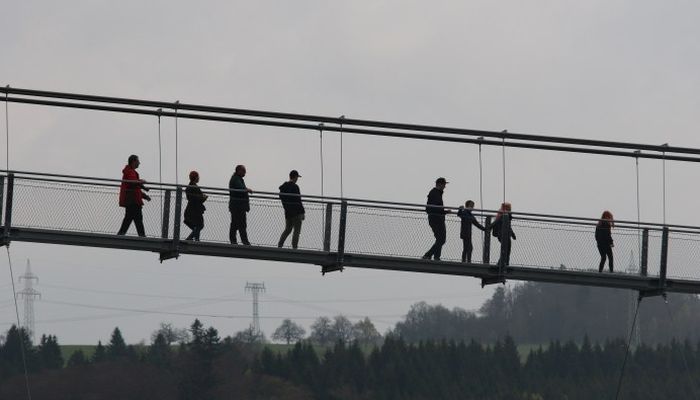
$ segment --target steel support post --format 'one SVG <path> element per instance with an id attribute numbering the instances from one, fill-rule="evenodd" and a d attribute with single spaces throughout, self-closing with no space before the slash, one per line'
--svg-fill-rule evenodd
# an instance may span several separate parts
<path id="1" fill-rule="evenodd" d="M 491 229 L 489 229 L 491 224 L 491 216 L 487 216 L 485 220 L 485 225 L 484 225 L 487 229 L 484 230 L 483 256 L 482 260 L 483 264 L 490 264 L 490 259 Z"/>
<path id="2" fill-rule="evenodd" d="M 335 265 L 322 265 L 322 274 L 334 271 L 343 270 L 344 255 L 345 243 L 346 229 L 347 213 L 347 201 L 343 200 L 340 206 L 340 211 L 339 226 L 338 239 L 337 260 Z"/>
<path id="3" fill-rule="evenodd" d="M 644 228 L 642 235 L 642 247 L 641 252 L 640 271 L 640 275 L 647 276 L 648 272 L 648 266 L 649 234 L 649 228 Z"/>
<path id="4" fill-rule="evenodd" d="M 668 253 L 669 235 L 669 231 L 668 227 L 664 227 L 662 233 L 662 243 L 660 264 L 659 281 L 659 288 L 663 290 L 666 286 L 667 268 Z"/>
<path id="5" fill-rule="evenodd" d="M 332 212 L 333 204 L 331 203 L 326 204 L 325 213 L 324 227 L 323 238 L 323 251 L 330 252 L 331 237 L 332 223 Z"/>
<path id="6" fill-rule="evenodd" d="M 10 241 L 10 231 L 11 227 L 13 199 L 14 179 L 14 173 L 9 173 L 7 179 L 7 194 L 5 206 L 5 211 L 4 232 L 2 241 L 2 245 L 9 245 Z"/>
<path id="7" fill-rule="evenodd" d="M 169 226 L 170 212 L 171 190 L 167 188 L 164 195 L 164 203 L 162 219 L 162 233 L 161 237 L 164 239 L 169 239 Z"/>
<path id="8" fill-rule="evenodd" d="M 179 252 L 180 232 L 182 216 L 181 208 L 182 202 L 182 188 L 178 185 L 175 195 L 175 210 L 173 218 L 173 236 L 170 249 L 160 253 L 160 260 L 161 262 L 168 259 L 179 257 Z M 165 192 L 168 197 L 169 191 Z M 167 231 L 166 233 L 166 240 L 167 238 Z"/>

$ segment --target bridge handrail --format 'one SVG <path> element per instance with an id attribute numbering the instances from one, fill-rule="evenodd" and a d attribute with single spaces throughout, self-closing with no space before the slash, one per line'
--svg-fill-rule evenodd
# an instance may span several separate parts
<path id="1" fill-rule="evenodd" d="M 0 176 L 6 176 L 11 173 L 14 177 L 30 180 L 74 184 L 87 184 L 110 187 L 117 187 L 123 182 L 137 183 L 133 181 L 124 181 L 120 179 L 27 171 L 5 170 L 0 170 Z M 344 197 L 309 195 L 301 195 L 307 202 L 320 203 L 331 203 L 338 204 L 345 202 L 352 206 L 411 211 L 424 212 L 426 204 L 365 199 Z M 581 217 L 540 213 L 524 212 L 515 212 L 517 219 L 543 222 L 560 223 L 567 223 L 590 226 L 598 223 L 598 218 Z M 700 230 L 698 226 L 653 223 L 624 220 L 617 220 L 615 225 L 622 228 L 660 230 L 666 227 L 683 232 L 696 233 Z M 170 189 L 174 190 L 179 187 L 184 190 L 188 185 L 163 182 L 147 182 L 147 186 L 159 188 L 163 190 Z M 250 197 L 257 198 L 279 200 L 279 192 L 256 191 Z M 200 186 L 201 189 L 216 194 L 227 195 L 234 190 L 218 187 Z M 486 216 L 494 216 L 498 210 L 474 208 L 473 213 Z M 449 206 L 444 206 L 445 210 L 458 211 L 459 207 Z M 293 193 L 288 196 L 298 196 Z"/>

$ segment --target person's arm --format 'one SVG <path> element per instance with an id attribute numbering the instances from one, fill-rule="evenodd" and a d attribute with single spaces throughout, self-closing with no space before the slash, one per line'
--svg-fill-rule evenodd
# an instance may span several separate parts
<path id="1" fill-rule="evenodd" d="M 486 227 L 480 224 L 476 218 L 472 214 L 471 219 L 471 223 L 479 229 L 483 231 L 487 230 L 486 229 Z"/>

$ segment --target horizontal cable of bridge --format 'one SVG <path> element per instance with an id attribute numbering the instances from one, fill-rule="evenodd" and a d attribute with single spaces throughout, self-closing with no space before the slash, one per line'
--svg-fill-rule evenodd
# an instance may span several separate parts
<path id="1" fill-rule="evenodd" d="M 328 123 L 346 126 L 358 126 L 399 130 L 440 133 L 453 135 L 480 136 L 500 139 L 558 143 L 564 144 L 652 151 L 662 153 L 679 153 L 700 155 L 700 149 L 683 147 L 611 141 L 504 132 L 415 124 L 315 115 L 222 107 L 176 102 L 168 102 L 116 97 L 15 88 L 9 87 L 0 87 L 0 93 L 19 95 L 28 97 L 51 98 L 74 100 L 85 102 L 116 104 L 166 109 L 195 111 L 219 114 L 242 115 L 264 118 L 302 121 L 320 123 Z M 15 102 L 16 98 L 8 99 Z"/>
<path id="2" fill-rule="evenodd" d="M 461 137 L 432 135 L 370 129 L 353 128 L 343 124 L 342 128 L 338 126 L 323 126 L 323 131 L 341 132 L 351 134 L 436 141 L 462 143 L 502 147 L 506 147 L 589 154 L 648 159 L 654 159 L 696 163 L 700 162 L 700 158 L 694 157 L 674 155 L 673 153 L 693 154 L 700 154 L 700 149 L 696 149 L 647 145 L 614 146 L 620 142 L 607 142 L 610 146 L 600 146 L 581 143 L 575 144 L 583 146 L 605 147 L 635 149 L 635 151 L 626 151 L 566 146 L 557 146 L 533 143 L 495 140 L 471 139 Z M 0 97 L 0 101 L 4 101 L 29 104 L 94 110 L 166 117 L 176 117 L 182 119 L 202 120 L 255 125 L 306 130 L 319 131 L 319 125 L 294 122 L 239 118 L 200 114 L 194 114 L 179 112 L 170 112 L 158 110 L 120 107 L 19 98 L 4 98 Z M 642 153 L 639 149 L 653 151 L 658 153 Z M 543 140 L 525 139 L 514 140 L 529 140 L 533 142 L 539 142 Z M 679 148 L 685 151 L 672 151 Z M 445 132 L 437 132 L 444 134 L 450 134 Z"/>
<path id="3" fill-rule="evenodd" d="M 425 213 L 426 204 L 398 202 L 353 198 L 344 198 L 327 196 L 299 195 L 307 202 L 321 204 L 338 204 L 344 201 L 353 206 L 389 210 L 405 211 Z M 116 188 L 124 181 L 118 179 L 93 177 L 22 171 L 9 171 L 17 178 L 30 181 L 59 183 L 79 185 L 89 185 Z M 566 223 L 585 226 L 592 226 L 598 223 L 599 218 L 594 218 L 523 212 L 513 213 L 517 219 L 547 223 Z M 664 226 L 681 233 L 696 233 L 700 231 L 700 227 L 685 225 L 664 224 L 645 222 L 618 220 L 615 225 L 620 228 L 661 230 Z M 272 200 L 279 200 L 279 192 L 271 192 L 257 191 L 249 197 Z M 229 195 L 232 190 L 227 188 L 200 186 L 200 189 L 204 190 L 211 194 Z M 153 188 L 167 189 L 186 188 L 188 185 L 178 185 L 171 183 L 147 183 Z M 472 209 L 473 214 L 495 217 L 498 211 L 485 209 Z M 443 206 L 445 210 L 458 211 L 458 207 Z M 0 170 L 0 175 L 7 174 L 7 170 Z"/>

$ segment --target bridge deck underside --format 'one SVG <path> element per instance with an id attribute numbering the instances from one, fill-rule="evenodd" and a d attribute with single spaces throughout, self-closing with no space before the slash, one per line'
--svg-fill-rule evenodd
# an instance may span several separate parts
<path id="1" fill-rule="evenodd" d="M 316 265 L 334 270 L 338 264 L 338 253 L 312 250 L 297 250 L 260 246 L 229 245 L 224 243 L 179 241 L 176 248 L 173 239 L 144 238 L 106 234 L 100 234 L 29 228 L 10 228 L 9 238 L 14 241 L 146 251 L 162 254 L 175 253 L 208 256 L 252 259 Z M 342 265 L 347 267 L 466 276 L 489 280 L 497 279 L 501 277 L 510 280 L 533 281 L 629 289 L 643 292 L 652 291 L 659 288 L 659 278 L 619 273 L 603 273 L 564 269 L 523 266 L 511 266 L 504 269 L 502 276 L 494 265 L 448 261 L 437 261 L 403 257 L 344 253 Z M 700 282 L 682 279 L 666 279 L 665 290 L 669 292 L 692 293 L 700 293 Z"/>

